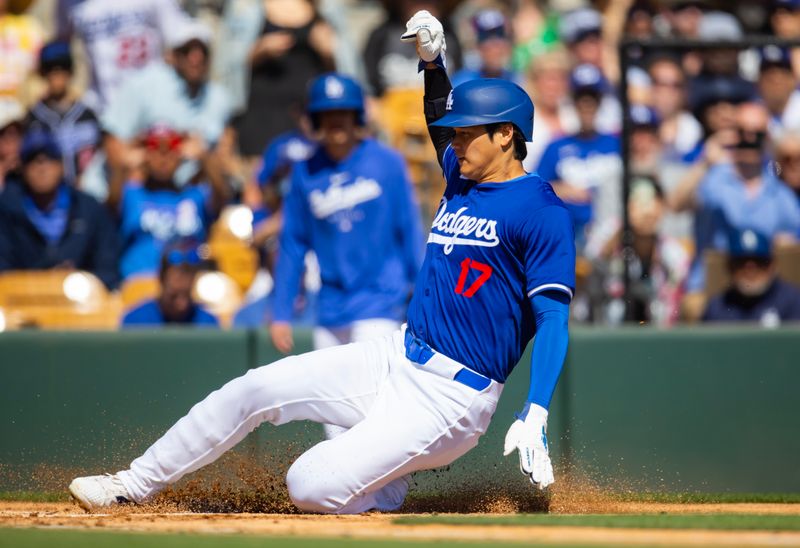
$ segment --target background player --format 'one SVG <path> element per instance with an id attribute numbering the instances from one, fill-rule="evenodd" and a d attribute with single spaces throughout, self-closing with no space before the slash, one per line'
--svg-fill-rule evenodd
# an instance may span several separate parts
<path id="1" fill-rule="evenodd" d="M 319 146 L 309 159 L 296 163 L 292 168 L 291 185 L 284 202 L 284 219 L 275 279 L 274 319 L 270 331 L 274 346 L 286 354 L 293 348 L 291 320 L 307 250 L 312 249 L 317 256 L 322 282 L 318 303 L 318 325 L 313 335 L 315 349 L 386 336 L 399 329 L 414 279 L 421 263 L 423 246 L 420 215 L 402 157 L 373 139 L 362 137 L 365 118 L 363 93 L 359 85 L 349 77 L 337 74 L 324 74 L 311 83 L 307 110 L 320 139 Z M 330 437 L 340 432 L 326 425 L 326 434 Z"/>
<path id="2" fill-rule="evenodd" d="M 287 473 L 287 486 L 293 502 L 302 510 L 332 513 L 352 513 L 399 508 L 408 489 L 407 475 L 413 471 L 447 465 L 474 447 L 490 422 L 505 380 L 535 332 L 530 393 L 523 410 L 506 435 L 505 454 L 519 449 L 521 470 L 542 489 L 553 481 L 545 433 L 548 406 L 566 353 L 568 304 L 574 285 L 574 247 L 570 216 L 547 182 L 523 171 L 524 141 L 532 134 L 533 106 L 526 93 L 515 84 L 498 80 L 475 80 L 452 90 L 443 67 L 444 41 L 441 24 L 426 12 L 418 12 L 408 23 L 407 39 L 416 37 L 425 68 L 427 116 L 436 124 L 432 131 L 448 184 L 428 241 L 425 258 L 408 314 L 408 326 L 388 337 L 329 348 L 292 357 L 253 370 L 221 387 L 195 406 L 126 470 L 115 475 L 78 478 L 70 485 L 71 494 L 87 509 L 109 506 L 123 500 L 141 501 L 187 474 L 217 459 L 262 422 L 277 424 L 303 419 L 336 424 L 350 429 L 334 439 L 323 441 L 298 458 Z"/>

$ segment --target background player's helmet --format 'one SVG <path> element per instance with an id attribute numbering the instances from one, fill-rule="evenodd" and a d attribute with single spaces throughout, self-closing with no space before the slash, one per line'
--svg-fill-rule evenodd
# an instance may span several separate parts
<path id="1" fill-rule="evenodd" d="M 447 99 L 446 115 L 430 125 L 442 127 L 466 127 L 503 122 L 510 122 L 518 128 L 528 142 L 532 140 L 534 107 L 529 95 L 518 85 L 502 79 L 476 79 L 464 83 L 454 88 Z"/>
<path id="2" fill-rule="evenodd" d="M 362 88 L 354 79 L 339 73 L 326 73 L 313 80 L 309 86 L 307 110 L 311 117 L 315 127 L 317 127 L 316 114 L 327 111 L 340 110 L 351 110 L 357 112 L 357 121 L 359 125 L 365 125 L 364 114 L 364 98 Z"/>

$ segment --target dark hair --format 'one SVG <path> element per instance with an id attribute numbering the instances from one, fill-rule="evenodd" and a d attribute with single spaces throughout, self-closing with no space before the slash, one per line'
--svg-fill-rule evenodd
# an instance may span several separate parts
<path id="1" fill-rule="evenodd" d="M 512 140 L 514 149 L 514 160 L 523 161 L 527 155 L 527 150 L 525 138 L 517 126 L 512 124 L 513 132 Z M 485 127 L 490 140 L 493 140 L 494 134 L 498 131 L 500 127 L 506 124 L 510 124 L 510 122 L 495 122 L 497 123 L 486 124 Z"/>

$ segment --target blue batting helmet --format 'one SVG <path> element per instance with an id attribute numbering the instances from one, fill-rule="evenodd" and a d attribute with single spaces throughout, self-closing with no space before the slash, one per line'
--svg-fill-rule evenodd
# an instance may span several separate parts
<path id="1" fill-rule="evenodd" d="M 327 111 L 340 110 L 351 110 L 357 112 L 359 124 L 364 125 L 364 100 L 362 88 L 353 78 L 337 73 L 326 73 L 313 80 L 309 87 L 307 112 L 314 118 L 315 114 Z"/>
<path id="2" fill-rule="evenodd" d="M 476 79 L 464 83 L 454 88 L 447 99 L 446 115 L 430 125 L 442 127 L 466 127 L 505 122 L 511 123 L 519 129 L 527 141 L 532 141 L 534 106 L 528 94 L 518 85 L 506 80 L 498 79 Z"/>

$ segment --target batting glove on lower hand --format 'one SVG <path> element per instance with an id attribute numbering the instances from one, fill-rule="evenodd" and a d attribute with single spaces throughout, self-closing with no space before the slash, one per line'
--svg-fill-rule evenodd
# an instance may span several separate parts
<path id="1" fill-rule="evenodd" d="M 422 10 L 413 15 L 406 24 L 407 30 L 401 37 L 401 41 L 417 41 L 417 53 L 421 59 L 426 62 L 433 62 L 441 55 L 443 59 L 446 51 L 446 45 L 443 27 L 440 21 L 426 10 Z"/>
<path id="2" fill-rule="evenodd" d="M 542 490 L 554 483 L 554 478 L 552 466 L 549 456 L 546 432 L 547 410 L 535 404 L 526 404 L 524 411 L 517 415 L 517 419 L 510 427 L 505 437 L 504 456 L 509 456 L 515 449 L 519 451 L 520 469 L 523 474 L 529 477 L 532 484 Z"/>

